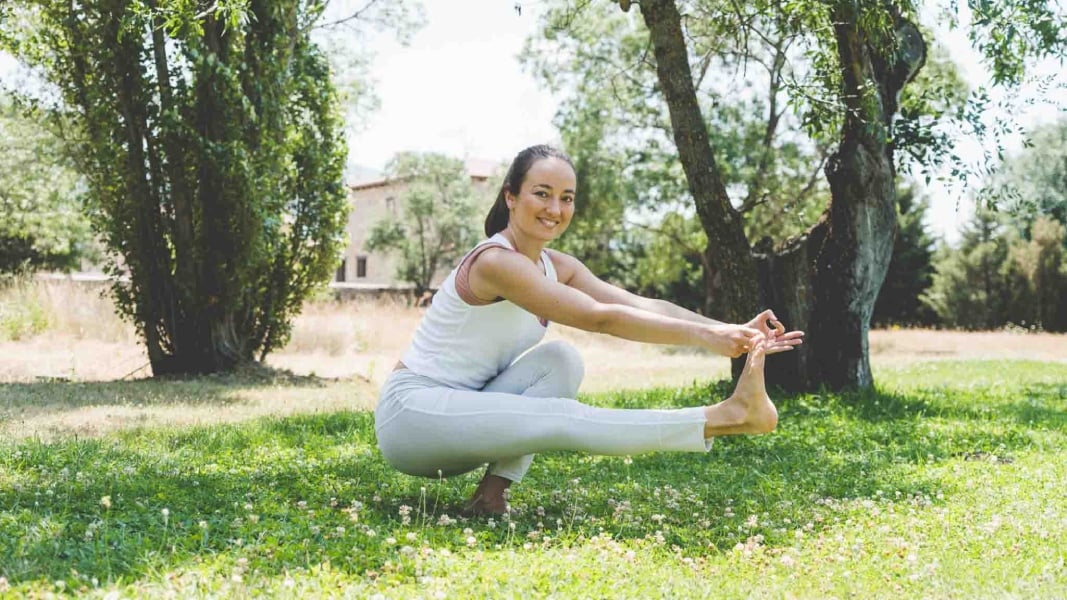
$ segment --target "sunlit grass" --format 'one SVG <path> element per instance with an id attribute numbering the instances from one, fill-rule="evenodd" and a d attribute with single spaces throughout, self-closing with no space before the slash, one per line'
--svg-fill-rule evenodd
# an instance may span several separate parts
<path id="1" fill-rule="evenodd" d="M 387 467 L 376 450 L 371 413 L 340 411 L 206 426 L 134 428 L 83 439 L 0 441 L 0 588 L 16 596 L 50 593 L 204 596 L 247 595 L 458 598 L 495 596 L 628 597 L 1064 597 L 1067 593 L 1067 501 L 1067 365 L 1026 362 L 945 363 L 879 372 L 880 391 L 856 395 L 814 394 L 781 399 L 781 428 L 771 436 L 718 439 L 711 453 L 608 457 L 560 453 L 543 454 L 511 498 L 519 512 L 511 519 L 462 519 L 458 513 L 478 474 L 437 481 L 406 477 Z M 131 386 L 122 390 L 132 402 L 210 391 L 187 405 L 225 401 L 227 386 L 267 394 L 312 390 L 329 396 L 343 382 L 228 382 L 171 387 Z M 689 406 L 725 392 L 725 384 L 586 397 L 594 403 L 626 406 Z"/>

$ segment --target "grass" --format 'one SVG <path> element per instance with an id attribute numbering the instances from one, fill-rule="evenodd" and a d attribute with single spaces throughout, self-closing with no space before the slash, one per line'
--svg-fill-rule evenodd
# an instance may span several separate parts
<path id="1" fill-rule="evenodd" d="M 0 440 L 0 594 L 41 597 L 53 593 L 98 596 L 455 597 L 936 597 L 940 598 L 1009 597 L 1061 598 L 1067 595 L 1067 412 L 1067 364 L 1020 361 L 930 362 L 878 370 L 879 391 L 862 394 L 812 394 L 782 399 L 780 430 L 768 436 L 718 439 L 711 453 L 605 457 L 560 453 L 543 454 L 511 499 L 520 512 L 511 519 L 461 519 L 457 510 L 473 487 L 477 473 L 440 481 L 398 475 L 376 452 L 371 413 L 330 409 L 320 413 L 207 425 L 127 427 L 84 436 Z M 113 382 L 96 393 L 121 395 L 131 402 L 214 406 L 251 393 L 331 395 L 352 382 L 299 378 L 280 381 Z M 585 396 L 588 402 L 619 406 L 686 406 L 725 392 L 724 383 Z M 0 385 L 0 399 L 9 407 L 24 396 L 50 398 L 83 394 L 82 384 L 46 382 Z"/>

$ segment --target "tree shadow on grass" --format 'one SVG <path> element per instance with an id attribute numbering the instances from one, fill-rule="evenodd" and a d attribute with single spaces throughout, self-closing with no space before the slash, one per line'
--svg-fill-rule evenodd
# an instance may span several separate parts
<path id="1" fill-rule="evenodd" d="M 28 415 L 45 416 L 86 407 L 158 407 L 181 406 L 229 406 L 246 402 L 239 392 L 282 386 L 290 388 L 309 388 L 324 387 L 333 381 L 319 377 L 295 375 L 287 371 L 259 367 L 234 374 L 105 382 L 74 382 L 51 380 L 32 383 L 0 383 L 0 426 Z"/>
<path id="2" fill-rule="evenodd" d="M 539 456 L 527 479 L 516 487 L 512 502 L 520 508 L 513 529 L 483 518 L 450 524 L 480 473 L 438 481 L 404 476 L 389 468 L 375 448 L 372 414 L 357 412 L 258 420 L 236 425 L 137 431 L 104 439 L 8 443 L 0 456 L 0 573 L 12 584 L 77 577 L 128 582 L 183 570 L 207 569 L 224 578 L 240 557 L 265 577 L 330 562 L 332 568 L 361 576 L 398 560 L 403 544 L 465 551 L 466 526 L 482 539 L 482 548 L 513 550 L 546 527 L 556 539 L 578 540 L 606 531 L 618 539 L 644 539 L 656 533 L 694 555 L 729 548 L 760 535 L 769 547 L 793 543 L 783 523 L 812 523 L 814 533 L 832 524 L 826 501 L 930 497 L 946 487 L 922 467 L 983 452 L 1012 453 L 1032 448 L 1030 428 L 1062 426 L 1062 413 L 1045 405 L 1062 400 L 1062 389 L 1030 386 L 1030 405 L 994 404 L 992 412 L 959 406 L 958 398 L 888 393 L 863 398 L 798 396 L 781 401 L 781 429 L 770 436 L 719 438 L 709 454 L 654 454 L 627 459 L 554 452 Z M 634 407 L 696 406 L 728 390 L 727 383 L 704 386 L 593 397 L 592 403 Z M 943 433 L 923 418 L 932 415 L 955 429 Z"/>

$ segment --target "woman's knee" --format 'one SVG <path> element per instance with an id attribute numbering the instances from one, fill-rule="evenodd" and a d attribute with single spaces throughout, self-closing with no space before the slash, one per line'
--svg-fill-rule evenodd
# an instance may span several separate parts
<path id="1" fill-rule="evenodd" d="M 544 344 L 539 347 L 540 354 L 539 358 L 552 372 L 554 377 L 562 379 L 569 387 L 576 391 L 580 385 L 584 375 L 584 362 L 581 355 L 577 349 L 569 343 L 559 340 L 555 340 Z"/>

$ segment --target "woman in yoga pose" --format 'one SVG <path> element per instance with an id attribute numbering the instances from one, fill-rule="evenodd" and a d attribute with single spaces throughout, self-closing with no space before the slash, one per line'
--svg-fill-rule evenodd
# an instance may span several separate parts
<path id="1" fill-rule="evenodd" d="M 776 428 L 777 412 L 764 389 L 764 356 L 789 350 L 802 342 L 803 332 L 787 332 L 769 309 L 742 326 L 714 321 L 666 301 L 643 298 L 600 280 L 576 258 L 545 247 L 567 229 L 574 212 L 576 174 L 568 156 L 549 146 L 533 146 L 517 154 L 485 223 L 486 239 L 469 252 L 441 286 L 405 354 L 383 386 L 375 415 L 378 444 L 386 460 L 403 473 L 431 477 L 455 475 L 489 465 L 467 508 L 474 513 L 506 513 L 506 488 L 523 478 L 537 452 L 567 450 L 609 455 L 630 455 L 653 451 L 708 451 L 715 436 L 766 433 Z M 583 375 L 583 361 L 574 347 L 559 341 L 537 345 L 552 322 L 641 342 L 697 346 L 731 358 L 748 353 L 747 363 L 732 395 L 706 406 L 671 410 L 613 409 L 592 407 L 574 400 Z"/>

